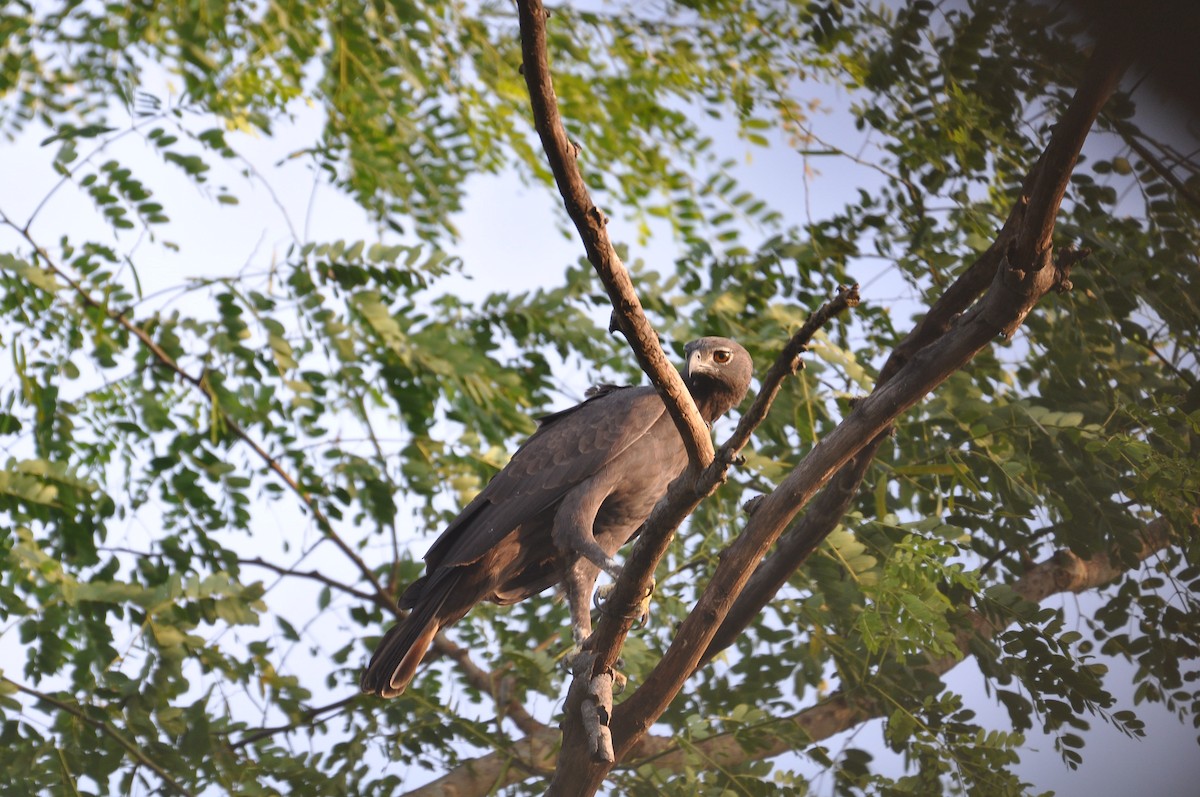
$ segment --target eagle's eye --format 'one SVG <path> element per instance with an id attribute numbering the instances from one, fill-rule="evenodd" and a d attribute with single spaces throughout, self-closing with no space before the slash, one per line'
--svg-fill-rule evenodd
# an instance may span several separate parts
<path id="1" fill-rule="evenodd" d="M 727 364 L 732 358 L 732 351 L 722 349 L 714 352 L 713 359 L 717 364 Z"/>

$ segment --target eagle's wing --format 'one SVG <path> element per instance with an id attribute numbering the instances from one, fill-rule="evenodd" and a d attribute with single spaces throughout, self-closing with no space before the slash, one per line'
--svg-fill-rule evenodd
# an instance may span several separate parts
<path id="1" fill-rule="evenodd" d="M 510 461 L 447 527 L 425 556 L 428 573 L 440 566 L 456 566 L 475 562 L 512 531 L 550 508 L 571 489 L 600 472 L 612 460 L 646 434 L 666 410 L 653 386 L 608 390 L 576 406 L 543 418 L 539 428 L 516 452 Z"/>

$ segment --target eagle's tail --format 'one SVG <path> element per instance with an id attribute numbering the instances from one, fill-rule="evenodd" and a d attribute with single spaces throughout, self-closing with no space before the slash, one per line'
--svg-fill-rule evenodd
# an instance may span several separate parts
<path id="1" fill-rule="evenodd" d="M 429 583 L 426 576 L 410 587 L 401 602 L 402 606 L 411 605 L 410 615 L 395 624 L 381 640 L 360 680 L 362 691 L 388 698 L 401 694 L 414 676 L 418 665 L 425 655 L 438 631 L 458 619 L 462 614 L 447 616 L 443 609 L 459 580 L 454 576 L 438 579 L 438 583 Z M 412 600 L 413 587 L 420 588 L 416 600 Z"/>

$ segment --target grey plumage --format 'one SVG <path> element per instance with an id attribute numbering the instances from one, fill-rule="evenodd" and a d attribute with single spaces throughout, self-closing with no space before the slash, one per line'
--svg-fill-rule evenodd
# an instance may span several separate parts
<path id="1" fill-rule="evenodd" d="M 360 681 L 362 689 L 388 698 L 402 693 L 437 632 L 460 619 L 479 601 L 512 604 L 563 581 L 571 613 L 575 641 L 580 644 L 590 633 L 589 599 L 600 569 L 616 577 L 620 569 L 611 556 L 634 535 L 671 482 L 686 468 L 687 456 L 680 436 L 654 387 L 604 388 L 580 404 L 543 418 L 537 431 L 519 448 L 510 461 L 447 527 L 425 556 L 426 573 L 407 588 L 398 603 L 411 614 L 390 629 L 378 646 Z M 725 338 L 707 337 L 689 343 L 683 377 L 703 418 L 710 424 L 744 398 L 754 369 L 748 353 L 738 344 Z"/>

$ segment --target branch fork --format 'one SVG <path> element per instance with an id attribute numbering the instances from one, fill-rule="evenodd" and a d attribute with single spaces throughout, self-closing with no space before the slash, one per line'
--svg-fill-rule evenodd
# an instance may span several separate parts
<path id="1" fill-rule="evenodd" d="M 593 696 L 591 684 L 612 666 L 629 625 L 626 620 L 602 616 L 593 637 L 595 660 L 573 681 L 565 706 L 564 738 L 550 795 L 593 795 L 615 762 L 628 756 L 698 667 L 717 650 L 718 634 L 736 635 L 753 616 L 734 604 L 768 562 L 762 561 L 798 513 L 831 479 L 835 483 L 821 494 L 823 512 L 788 549 L 788 557 L 755 585 L 749 604 L 770 600 L 772 583 L 790 573 L 832 529 L 896 419 L 974 357 L 1000 333 L 1010 337 L 1043 295 L 1069 285 L 1068 270 L 1054 267 L 1051 241 L 1055 219 L 1084 139 L 1129 61 L 1124 53 L 1108 44 L 1098 47 L 1077 92 L 1022 187 L 1020 198 L 991 248 L 956 281 L 883 367 L 876 388 L 760 503 L 726 554 L 661 660 L 632 695 L 613 710 L 611 725 L 600 725 L 600 697 Z M 622 263 L 616 255 L 568 147 L 548 68 L 544 10 L 539 0 L 518 0 L 522 50 L 534 121 L 566 207 L 577 228 L 590 260 L 609 292 L 615 320 L 665 401 L 687 448 L 692 470 L 702 474 L 695 487 L 675 485 L 650 515 L 614 589 L 615 609 L 631 603 L 646 583 L 680 522 L 720 480 L 765 414 L 783 379 L 792 374 L 805 341 L 794 335 L 764 380 L 761 392 L 717 457 L 677 372 L 667 364 Z M 573 721 L 584 703 L 594 703 L 595 720 Z M 610 734 L 615 757 L 600 752 Z"/>

